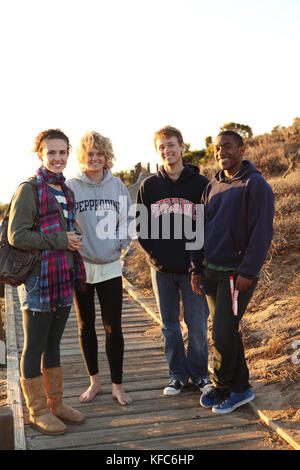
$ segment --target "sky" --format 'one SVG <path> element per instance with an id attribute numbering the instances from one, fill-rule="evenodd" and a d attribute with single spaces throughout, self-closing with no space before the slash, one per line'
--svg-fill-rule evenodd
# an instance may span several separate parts
<path id="1" fill-rule="evenodd" d="M 206 135 L 215 137 L 223 124 L 231 121 L 249 125 L 256 136 L 271 131 L 275 125 L 290 126 L 295 117 L 300 117 L 299 61 L 300 39 L 299 31 L 300 11 L 300 0 L 142 0 L 11 0 L 0 3 L 0 32 L 1 56 L 0 93 L 1 145 L 0 202 L 8 203 L 18 184 L 34 174 L 39 166 L 39 160 L 32 150 L 33 141 L 40 131 L 50 128 L 60 128 L 69 136 L 73 148 L 64 175 L 70 178 L 77 169 L 75 150 L 78 142 L 84 132 L 94 130 L 111 139 L 116 157 L 114 171 L 132 169 L 137 162 L 150 163 L 153 172 L 159 160 L 153 145 L 153 132 L 165 125 L 172 125 L 180 129 L 186 142 L 191 144 L 191 149 L 204 148 Z"/>

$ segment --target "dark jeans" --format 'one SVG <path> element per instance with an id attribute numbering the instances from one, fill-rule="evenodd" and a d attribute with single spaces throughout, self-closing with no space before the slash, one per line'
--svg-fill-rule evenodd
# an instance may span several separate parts
<path id="1" fill-rule="evenodd" d="M 122 383 L 122 370 L 123 364 L 124 342 L 121 325 L 122 301 L 122 277 L 117 277 L 106 281 L 94 284 L 86 284 L 86 291 L 79 291 L 75 289 L 74 301 L 77 315 L 79 341 L 87 370 L 90 376 L 94 375 L 98 373 L 98 344 L 95 326 L 95 305 L 94 296 L 96 291 L 100 302 L 102 319 L 106 336 L 106 351 L 111 373 L 111 379 L 113 383 L 118 384 Z"/>
<path id="2" fill-rule="evenodd" d="M 60 343 L 69 315 L 71 307 L 58 307 L 56 312 L 33 312 L 29 310 L 22 310 L 24 337 L 24 344 L 20 364 L 21 376 L 26 379 L 38 377 L 41 373 L 41 367 L 46 368 L 56 367 L 60 365 Z"/>
<path id="3" fill-rule="evenodd" d="M 170 378 L 187 382 L 190 376 L 195 383 L 209 377 L 208 368 L 207 322 L 209 313 L 205 297 L 194 293 L 191 287 L 190 275 L 188 273 L 184 274 L 166 273 L 157 271 L 151 268 L 152 285 L 163 324 L 162 330 L 164 337 L 165 353 L 169 368 Z M 181 293 L 184 312 L 184 320 L 188 328 L 188 344 L 186 353 L 180 327 L 180 293 Z"/>
<path id="4" fill-rule="evenodd" d="M 232 303 L 229 278 L 234 273 L 213 270 L 205 267 L 203 273 L 203 284 L 207 299 L 208 305 L 213 322 L 212 327 L 213 353 L 213 382 L 216 387 L 221 388 L 225 388 L 236 393 L 242 393 L 250 387 L 249 382 L 249 373 L 245 358 L 243 345 L 239 330 L 239 322 L 243 316 L 257 284 L 258 279 L 254 279 L 249 289 L 244 291 L 240 291 L 238 297 L 238 315 L 234 316 L 232 309 Z"/>

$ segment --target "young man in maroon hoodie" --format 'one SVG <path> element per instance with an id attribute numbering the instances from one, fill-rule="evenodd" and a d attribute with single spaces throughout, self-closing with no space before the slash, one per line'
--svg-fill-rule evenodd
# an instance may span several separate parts
<path id="1" fill-rule="evenodd" d="M 200 203 L 203 192 L 208 182 L 206 178 L 199 174 L 199 168 L 193 165 L 183 165 L 182 158 L 184 144 L 182 136 L 179 130 L 170 126 L 166 126 L 155 133 L 154 138 L 155 147 L 163 163 L 157 174 L 149 177 L 140 186 L 137 197 L 137 205 L 143 204 L 142 210 L 146 208 L 147 221 L 137 218 L 137 230 L 139 243 L 145 251 L 150 265 L 153 288 L 162 320 L 162 330 L 164 337 L 165 353 L 169 368 L 170 382 L 164 389 L 164 395 L 174 395 L 179 394 L 190 378 L 202 393 L 210 384 L 208 370 L 207 325 L 208 309 L 205 297 L 195 294 L 191 288 L 190 277 L 190 259 L 188 243 L 191 242 L 193 233 L 185 228 L 188 226 L 194 230 L 197 216 L 197 207 Z M 180 294 L 182 299 L 184 312 L 184 320 L 188 329 L 188 345 L 186 354 L 180 327 L 180 310 L 179 306 Z M 148 230 L 143 236 L 142 232 L 146 225 Z"/>

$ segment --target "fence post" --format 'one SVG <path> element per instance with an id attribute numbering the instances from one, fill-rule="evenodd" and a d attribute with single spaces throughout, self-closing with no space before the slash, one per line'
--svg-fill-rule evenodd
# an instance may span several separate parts
<path id="1" fill-rule="evenodd" d="M 13 414 L 11 408 L 6 406 L 2 406 L 4 407 L 0 407 L 0 450 L 14 450 L 14 431 Z"/>

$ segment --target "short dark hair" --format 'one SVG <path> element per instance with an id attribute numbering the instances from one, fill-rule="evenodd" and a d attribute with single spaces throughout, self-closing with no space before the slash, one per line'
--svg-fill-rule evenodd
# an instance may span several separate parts
<path id="1" fill-rule="evenodd" d="M 177 139 L 179 144 L 183 144 L 183 138 L 181 132 L 177 129 L 176 128 L 169 125 L 162 128 L 154 133 L 154 144 L 156 149 L 156 141 L 161 138 L 169 138 L 175 136 Z"/>
<path id="2" fill-rule="evenodd" d="M 244 144 L 242 137 L 237 132 L 230 130 L 226 130 L 219 133 L 217 137 L 220 136 L 224 135 L 231 136 L 234 138 L 237 143 L 239 147 L 243 146 Z"/>
<path id="3" fill-rule="evenodd" d="M 68 151 L 69 153 L 71 149 L 71 147 L 69 142 L 69 138 L 59 129 L 47 129 L 47 130 L 40 132 L 38 136 L 36 138 L 34 142 L 33 151 L 38 153 L 39 152 L 43 150 L 43 143 L 45 140 L 56 139 L 60 139 L 65 141 L 67 145 Z"/>

